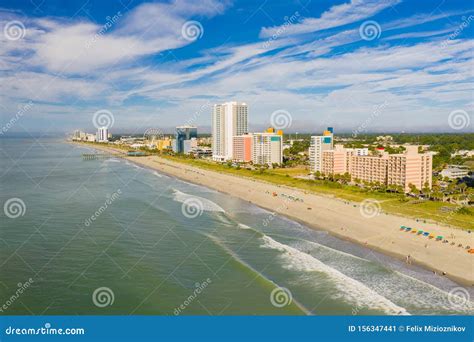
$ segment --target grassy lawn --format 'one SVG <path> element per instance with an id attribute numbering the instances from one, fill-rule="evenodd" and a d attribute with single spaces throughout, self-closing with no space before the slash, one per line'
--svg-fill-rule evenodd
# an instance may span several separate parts
<path id="1" fill-rule="evenodd" d="M 356 202 L 360 202 L 368 198 L 374 199 L 380 201 L 383 210 L 390 213 L 417 218 L 435 221 L 465 229 L 474 229 L 473 220 L 474 216 L 451 212 L 444 212 L 439 209 L 442 207 L 456 208 L 456 206 L 448 203 L 428 201 L 420 202 L 412 200 L 407 201 L 404 195 L 389 193 L 368 192 L 355 186 L 344 186 L 337 183 L 331 182 L 307 180 L 294 178 L 293 176 L 306 174 L 309 172 L 303 168 L 298 168 L 266 170 L 262 173 L 258 171 L 254 171 L 245 169 L 237 169 L 200 159 L 190 159 L 172 156 L 163 155 L 161 157 L 174 161 L 209 170 L 231 174 L 242 177 L 247 177 L 279 185 L 284 185 L 319 194 L 328 195 L 347 200 Z"/>
<path id="2" fill-rule="evenodd" d="M 309 169 L 306 167 L 302 166 L 298 166 L 298 167 L 287 168 L 281 169 L 275 169 L 270 171 L 273 173 L 283 175 L 287 175 L 287 174 L 293 177 L 298 176 L 305 176 L 309 174 Z"/>

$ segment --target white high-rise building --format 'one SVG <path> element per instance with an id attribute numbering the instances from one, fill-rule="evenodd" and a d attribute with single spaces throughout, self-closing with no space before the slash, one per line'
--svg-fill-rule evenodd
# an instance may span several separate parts
<path id="1" fill-rule="evenodd" d="M 97 139 L 95 139 L 99 142 L 108 142 L 109 132 L 107 127 L 102 127 L 98 129 L 97 134 Z"/>
<path id="2" fill-rule="evenodd" d="M 252 163 L 262 165 L 267 164 L 271 165 L 275 163 L 276 164 L 282 164 L 283 140 L 282 134 L 273 133 L 269 132 L 263 133 L 252 133 Z"/>
<path id="3" fill-rule="evenodd" d="M 214 105 L 212 116 L 212 145 L 213 159 L 217 161 L 222 161 L 231 160 L 233 157 L 233 140 L 234 136 L 239 136 L 248 133 L 248 107 L 246 103 L 232 102 L 228 102 L 226 103 Z"/>
<path id="4" fill-rule="evenodd" d="M 322 136 L 311 136 L 310 149 L 309 147 L 310 167 L 310 172 L 323 171 L 323 151 L 333 150 L 333 129 L 330 127 L 325 131 Z"/>

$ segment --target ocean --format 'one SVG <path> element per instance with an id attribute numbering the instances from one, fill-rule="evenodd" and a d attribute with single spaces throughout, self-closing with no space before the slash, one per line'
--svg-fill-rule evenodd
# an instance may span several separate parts
<path id="1" fill-rule="evenodd" d="M 58 138 L 23 138 L 0 138 L 0 202 L 1 206 L 0 253 L 0 315 L 307 315 L 401 315 L 468 314 L 473 312 L 474 304 L 464 299 L 473 295 L 472 291 L 428 270 L 411 265 L 303 225 L 226 194 L 182 181 L 121 159 L 82 160 L 82 153 L 93 153 L 93 149 L 68 143 Z"/>

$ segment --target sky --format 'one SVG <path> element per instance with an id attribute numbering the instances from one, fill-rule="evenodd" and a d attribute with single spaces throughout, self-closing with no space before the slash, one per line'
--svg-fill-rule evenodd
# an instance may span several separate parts
<path id="1" fill-rule="evenodd" d="M 65 132 L 80 129 L 93 132 L 98 125 L 108 125 L 112 133 L 125 132 L 138 134 L 148 129 L 168 130 L 177 125 L 188 124 L 197 125 L 200 132 L 210 132 L 212 104 L 233 101 L 248 103 L 250 128 L 256 130 L 272 125 L 289 132 L 320 132 L 325 126 L 334 126 L 336 131 L 357 134 L 368 132 L 473 132 L 474 90 L 473 60 L 474 2 L 464 0 L 438 0 L 426 1 L 404 0 L 281 0 L 219 1 L 215 0 L 149 1 L 121 0 L 117 1 L 81 0 L 58 1 L 38 0 L 0 1 L 0 135 L 17 132 Z"/>

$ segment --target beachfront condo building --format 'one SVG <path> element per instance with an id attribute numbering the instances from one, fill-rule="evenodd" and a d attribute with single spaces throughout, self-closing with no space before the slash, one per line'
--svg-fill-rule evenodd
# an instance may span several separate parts
<path id="1" fill-rule="evenodd" d="M 190 140 L 194 138 L 195 139 L 197 139 L 197 128 L 198 127 L 194 126 L 184 125 L 186 126 L 178 126 L 176 127 L 175 138 L 175 145 L 173 149 L 175 153 L 186 153 L 185 150 L 185 142 Z"/>
<path id="2" fill-rule="evenodd" d="M 109 134 L 108 129 L 107 127 L 100 127 L 102 128 L 98 128 L 97 134 L 96 136 L 96 140 L 99 142 L 108 142 L 109 138 Z"/>
<path id="3" fill-rule="evenodd" d="M 213 108 L 212 117 L 212 146 L 213 160 L 218 161 L 225 161 L 233 159 L 233 145 L 234 137 L 248 133 L 248 107 L 246 103 L 234 102 L 228 102 L 221 104 L 215 104 Z"/>
<path id="4" fill-rule="evenodd" d="M 354 155 L 349 158 L 351 158 L 348 172 L 350 173 L 353 180 L 357 180 L 360 182 L 367 182 L 374 183 L 387 184 L 387 169 L 389 160 L 388 153 L 385 152 L 380 154 L 374 155 L 366 155 L 360 156 Z"/>
<path id="5" fill-rule="evenodd" d="M 233 141 L 233 160 L 240 162 L 250 162 L 252 159 L 252 141 L 253 137 L 251 133 L 238 136 L 234 136 Z"/>
<path id="6" fill-rule="evenodd" d="M 95 142 L 97 137 L 96 136 L 95 134 L 91 134 L 87 133 L 84 140 L 87 141 L 91 142 Z"/>
<path id="7" fill-rule="evenodd" d="M 72 137 L 72 140 L 78 141 L 82 141 L 95 142 L 97 139 L 97 134 L 90 134 L 79 130 L 75 130 Z"/>
<path id="8" fill-rule="evenodd" d="M 75 130 L 72 137 L 73 140 L 78 140 L 76 141 L 84 140 L 86 136 L 86 133 L 82 131 L 78 130 Z"/>
<path id="9" fill-rule="evenodd" d="M 330 150 L 322 150 L 322 161 L 321 172 L 326 175 L 335 174 L 344 174 L 348 169 L 348 160 L 350 160 L 350 155 L 348 158 L 348 150 L 344 149 L 342 145 L 336 145 L 334 149 Z"/>
<path id="10" fill-rule="evenodd" d="M 156 145 L 156 149 L 160 151 L 167 150 L 171 150 L 172 148 L 172 141 L 169 137 L 165 137 L 162 139 L 154 140 L 154 144 Z"/>
<path id="11" fill-rule="evenodd" d="M 432 153 L 418 153 L 418 146 L 407 146 L 405 153 L 399 154 L 393 154 L 389 155 L 389 159 L 387 175 L 389 185 L 397 185 L 402 187 L 406 191 L 410 191 L 410 185 L 414 185 L 419 190 L 423 189 L 426 186 L 431 189 L 432 185 Z"/>
<path id="12" fill-rule="evenodd" d="M 328 126 L 328 129 L 324 132 L 322 136 L 311 136 L 310 149 L 309 147 L 310 169 L 311 172 L 318 172 L 316 171 L 322 172 L 323 164 L 323 151 L 332 150 L 333 148 L 333 128 Z"/>
<path id="13" fill-rule="evenodd" d="M 193 152 L 196 152 L 198 147 L 198 143 L 197 138 L 190 138 L 192 139 L 185 140 L 183 143 L 183 153 L 185 154 L 189 154 Z"/>
<path id="14" fill-rule="evenodd" d="M 410 186 L 413 185 L 420 190 L 427 186 L 432 188 L 432 157 L 431 153 L 418 153 L 418 146 L 407 146 L 405 152 L 400 154 L 389 154 L 382 149 L 377 151 L 373 155 L 369 155 L 367 149 L 359 149 L 345 148 L 341 145 L 336 145 L 333 150 L 325 150 L 322 154 L 322 174 L 329 175 L 350 173 L 352 181 L 360 183 L 367 182 L 399 186 L 407 192 L 410 191 Z"/>
<path id="15" fill-rule="evenodd" d="M 275 164 L 281 164 L 283 161 L 282 155 L 283 155 L 283 131 L 274 132 L 273 127 L 266 131 L 268 132 L 260 133 L 252 133 L 252 162 L 255 164 L 262 165 L 266 164 L 270 165 Z"/>
<path id="16" fill-rule="evenodd" d="M 351 169 L 353 156 L 368 156 L 368 148 L 344 148 L 343 145 L 335 145 L 334 149 L 330 150 L 324 150 L 322 158 L 322 174 L 327 175 L 340 174 L 349 173 Z"/>

